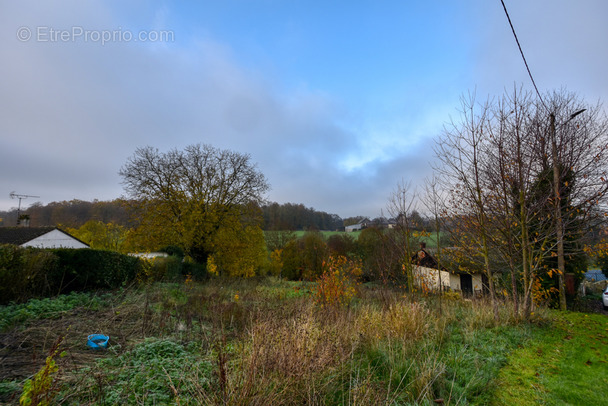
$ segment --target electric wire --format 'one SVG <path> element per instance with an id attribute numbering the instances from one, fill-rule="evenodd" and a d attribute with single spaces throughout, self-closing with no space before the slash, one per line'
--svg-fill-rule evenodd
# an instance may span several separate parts
<path id="1" fill-rule="evenodd" d="M 526 59 L 520 43 L 513 25 L 505 4 L 503 0 L 501 0 L 502 5 L 510 26 L 516 42 L 528 73 L 534 88 L 542 104 L 548 112 L 549 111 L 538 89 L 530 69 Z"/>

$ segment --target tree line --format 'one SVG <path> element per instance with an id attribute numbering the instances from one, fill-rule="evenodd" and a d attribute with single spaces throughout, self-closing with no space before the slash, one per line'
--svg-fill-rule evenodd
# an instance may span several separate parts
<path id="1" fill-rule="evenodd" d="M 91 220 L 104 223 L 110 223 L 127 228 L 134 224 L 129 214 L 129 207 L 134 203 L 124 199 L 116 199 L 109 201 L 84 201 L 75 199 L 68 201 L 54 202 L 44 205 L 39 202 L 32 203 L 29 207 L 21 210 L 21 216 L 28 220 L 31 227 L 60 226 L 71 228 L 79 228 Z M 260 207 L 263 218 L 262 230 L 289 230 L 293 231 L 314 229 L 315 230 L 340 230 L 344 228 L 344 221 L 338 214 L 330 214 L 298 203 L 288 203 L 264 202 Z M 0 212 L 0 225 L 9 227 L 17 225 L 17 208 Z M 356 219 L 363 219 L 366 217 L 360 216 Z"/>

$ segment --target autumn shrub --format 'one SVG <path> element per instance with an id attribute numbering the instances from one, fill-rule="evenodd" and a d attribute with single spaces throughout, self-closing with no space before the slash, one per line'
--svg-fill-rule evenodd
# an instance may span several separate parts
<path id="1" fill-rule="evenodd" d="M 453 302 L 462 300 L 462 298 L 460 292 L 456 291 L 446 291 L 442 293 L 442 298 L 448 301 L 449 301 Z"/>
<path id="2" fill-rule="evenodd" d="M 149 259 L 142 258 L 141 260 L 145 265 L 140 269 L 140 273 L 138 276 L 139 282 L 173 281 L 181 280 L 182 274 L 183 263 L 181 258 L 176 256 L 171 256 L 167 257 L 157 257 Z"/>
<path id="3" fill-rule="evenodd" d="M 323 263 L 324 272 L 316 281 L 316 285 L 313 289 L 313 295 L 316 303 L 322 306 L 331 306 L 346 305 L 350 303 L 357 293 L 358 285 L 357 279 L 362 275 L 361 266 L 359 262 L 354 260 L 349 260 L 345 257 L 339 256 L 331 256 L 328 261 Z"/>
<path id="4" fill-rule="evenodd" d="M 276 249 L 269 253 L 270 260 L 269 263 L 269 271 L 270 275 L 275 276 L 281 276 L 281 272 L 283 267 L 282 254 L 283 249 Z"/>
<path id="5" fill-rule="evenodd" d="M 267 268 L 267 251 L 263 232 L 258 226 L 244 226 L 240 224 L 232 227 L 223 227 L 218 230 L 214 240 L 214 248 L 213 259 L 218 274 L 223 276 L 238 277 L 243 277 L 247 278 L 262 274 Z"/>

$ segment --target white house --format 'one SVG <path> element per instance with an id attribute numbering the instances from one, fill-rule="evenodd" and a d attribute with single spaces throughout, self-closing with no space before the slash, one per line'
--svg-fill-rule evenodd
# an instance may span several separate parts
<path id="1" fill-rule="evenodd" d="M 55 227 L 0 227 L 0 244 L 12 244 L 24 247 L 47 248 L 89 248 L 89 245 L 66 232 Z"/>
<path id="2" fill-rule="evenodd" d="M 358 231 L 368 227 L 370 222 L 370 220 L 366 218 L 356 224 L 350 225 L 345 227 L 345 231 L 348 232 Z"/>

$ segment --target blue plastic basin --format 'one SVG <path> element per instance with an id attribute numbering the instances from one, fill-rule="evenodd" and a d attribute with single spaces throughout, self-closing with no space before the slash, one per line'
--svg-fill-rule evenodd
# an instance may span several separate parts
<path id="1" fill-rule="evenodd" d="M 107 348 L 108 342 L 110 337 L 102 334 L 93 334 L 88 336 L 87 345 L 89 347 L 93 349 L 98 349 Z"/>

